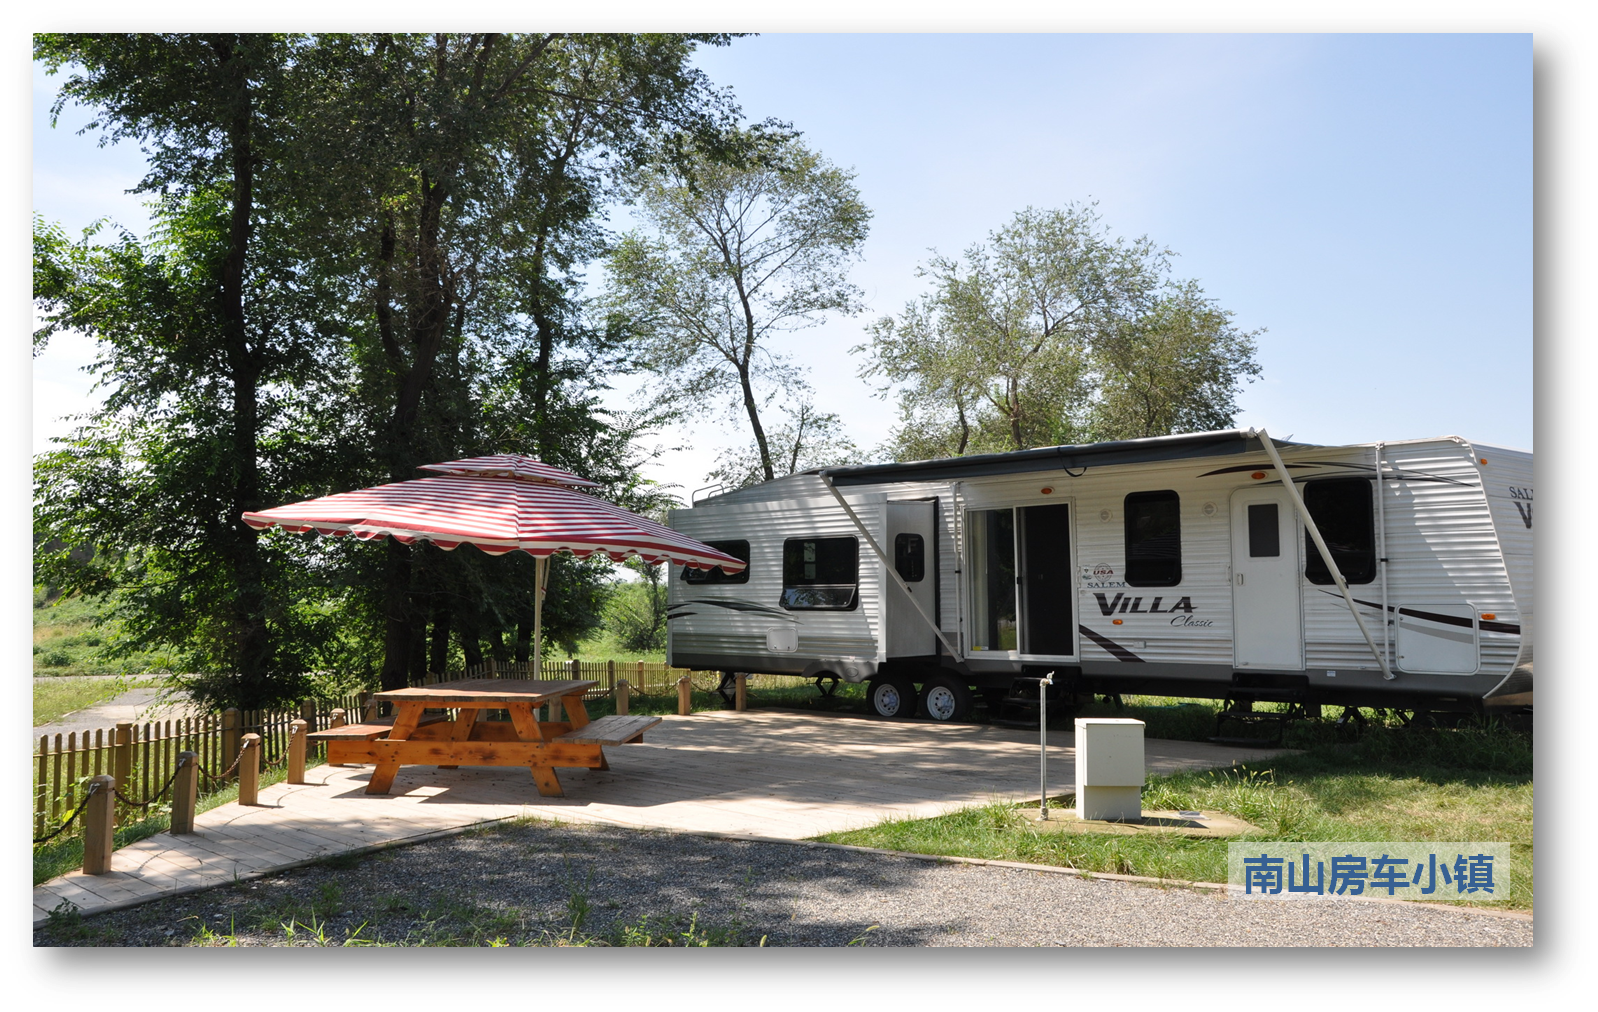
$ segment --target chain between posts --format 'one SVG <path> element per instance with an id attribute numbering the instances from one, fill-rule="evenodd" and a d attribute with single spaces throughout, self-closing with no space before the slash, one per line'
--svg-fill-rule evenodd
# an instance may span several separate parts
<path id="1" fill-rule="evenodd" d="M 209 772 L 202 763 L 195 759 L 195 764 L 199 772 L 213 783 L 221 783 L 237 769 L 250 746 L 246 744 L 241 747 L 238 755 L 231 766 L 220 774 L 214 775 Z"/>
<path id="2" fill-rule="evenodd" d="M 87 806 L 89 801 L 100 789 L 99 784 L 91 782 L 82 802 L 77 806 L 63 824 L 54 831 L 43 837 L 37 837 L 33 839 L 34 846 L 48 842 L 67 830 L 73 823 L 78 816 Z"/>
<path id="3" fill-rule="evenodd" d="M 126 797 L 117 789 L 113 786 L 113 793 L 115 797 L 129 807 L 140 809 L 146 809 L 163 797 L 175 781 L 183 766 L 179 765 L 173 772 L 166 784 L 153 796 L 141 802 L 136 802 Z"/>

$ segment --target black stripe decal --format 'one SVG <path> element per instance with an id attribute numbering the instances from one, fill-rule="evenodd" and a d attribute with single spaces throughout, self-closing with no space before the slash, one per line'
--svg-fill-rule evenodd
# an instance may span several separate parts
<path id="1" fill-rule="evenodd" d="M 1120 661 L 1142 663 L 1143 659 L 1134 654 L 1119 644 L 1101 635 L 1084 625 L 1079 625 L 1079 631 L 1100 647 Z"/>
<path id="2" fill-rule="evenodd" d="M 1433 613 L 1409 608 L 1389 605 L 1387 610 L 1403 616 L 1413 617 L 1442 624 L 1468 628 L 1473 625 L 1470 619 Z M 1485 620 L 1478 620 L 1477 624 L 1481 630 L 1519 635 L 1521 630 L 1520 624 Z M 1383 607 L 1379 604 L 1355 598 L 1356 603 L 1380 611 Z M 1341 598 L 1340 594 L 1322 590 L 1325 595 Z"/>
<path id="3" fill-rule="evenodd" d="M 736 611 L 764 614 L 787 621 L 793 621 L 792 617 L 786 612 L 767 606 L 732 600 L 691 599 L 674 604 L 668 613 L 668 617 L 678 617 L 669 613 L 685 607 L 696 605 L 716 607 Z"/>

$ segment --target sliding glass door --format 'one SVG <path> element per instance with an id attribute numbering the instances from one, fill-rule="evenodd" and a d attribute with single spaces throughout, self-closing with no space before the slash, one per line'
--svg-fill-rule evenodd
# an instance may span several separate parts
<path id="1" fill-rule="evenodd" d="M 1058 504 L 970 511 L 967 515 L 967 558 L 971 607 L 971 651 L 1047 657 L 1071 657 L 1076 655 L 1070 504 Z"/>

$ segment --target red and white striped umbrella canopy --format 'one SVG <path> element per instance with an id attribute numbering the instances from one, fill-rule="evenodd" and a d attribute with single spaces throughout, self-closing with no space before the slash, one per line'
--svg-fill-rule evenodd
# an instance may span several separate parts
<path id="1" fill-rule="evenodd" d="M 338 494 L 242 515 L 244 522 L 259 530 L 275 525 L 291 531 L 372 539 L 390 536 L 403 543 L 429 541 L 446 551 L 468 543 L 493 556 L 519 550 L 542 559 L 563 550 L 583 559 L 599 551 L 617 562 L 634 555 L 651 564 L 665 561 L 702 570 L 719 566 L 729 574 L 742 571 L 747 563 L 641 516 L 569 486 L 597 484 L 523 455 L 498 455 L 424 466 L 426 470 L 445 471 L 445 476 L 423 478 Z"/>

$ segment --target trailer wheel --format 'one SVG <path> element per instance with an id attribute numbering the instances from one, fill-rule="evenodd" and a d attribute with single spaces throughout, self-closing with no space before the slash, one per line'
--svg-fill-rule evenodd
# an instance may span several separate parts
<path id="1" fill-rule="evenodd" d="M 974 702 L 972 690 L 962 682 L 946 674 L 932 676 L 924 685 L 921 694 L 921 708 L 931 719 L 942 722 L 963 722 L 970 718 Z"/>
<path id="2" fill-rule="evenodd" d="M 893 677 L 881 677 L 870 680 L 868 697 L 872 713 L 882 717 L 906 719 L 914 716 L 917 698 L 913 685 L 906 680 Z"/>

